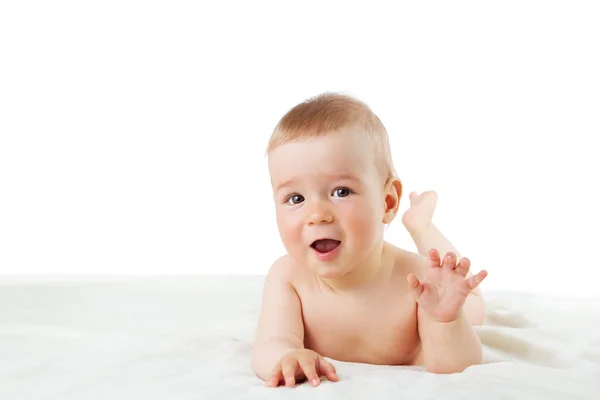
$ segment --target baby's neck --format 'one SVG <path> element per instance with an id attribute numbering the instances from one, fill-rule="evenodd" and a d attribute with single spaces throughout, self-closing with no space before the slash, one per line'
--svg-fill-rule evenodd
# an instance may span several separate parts
<path id="1" fill-rule="evenodd" d="M 389 244 L 384 241 L 374 249 L 371 256 L 350 272 L 339 278 L 326 278 L 316 277 L 334 292 L 345 292 L 363 289 L 380 280 L 388 277 L 394 262 L 391 249 Z"/>

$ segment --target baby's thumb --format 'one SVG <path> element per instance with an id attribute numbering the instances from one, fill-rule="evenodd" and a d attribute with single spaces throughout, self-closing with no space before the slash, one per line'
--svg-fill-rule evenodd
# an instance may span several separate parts
<path id="1" fill-rule="evenodd" d="M 410 287 L 411 293 L 415 301 L 419 299 L 424 290 L 423 286 L 415 275 L 411 273 L 412 274 L 408 274 L 407 279 L 409 287 Z"/>

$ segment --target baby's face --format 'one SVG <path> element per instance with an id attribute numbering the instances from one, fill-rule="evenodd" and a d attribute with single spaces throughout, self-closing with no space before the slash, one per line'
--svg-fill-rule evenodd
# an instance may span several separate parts
<path id="1" fill-rule="evenodd" d="M 291 257 L 312 269 L 324 278 L 335 278 L 343 275 L 375 255 L 378 247 L 383 239 L 384 213 L 385 209 L 384 194 L 384 181 L 377 170 L 372 145 L 368 136 L 352 128 L 335 133 L 281 145 L 269 154 L 269 169 L 274 192 L 278 228 L 284 246 Z"/>

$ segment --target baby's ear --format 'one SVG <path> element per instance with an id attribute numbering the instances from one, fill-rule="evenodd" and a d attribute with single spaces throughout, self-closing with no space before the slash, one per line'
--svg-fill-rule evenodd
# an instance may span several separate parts
<path id="1" fill-rule="evenodd" d="M 390 224 L 393 220 L 398 212 L 400 200 L 402 195 L 402 184 L 400 180 L 395 177 L 391 177 L 386 183 L 384 187 L 384 211 L 383 224 Z"/>

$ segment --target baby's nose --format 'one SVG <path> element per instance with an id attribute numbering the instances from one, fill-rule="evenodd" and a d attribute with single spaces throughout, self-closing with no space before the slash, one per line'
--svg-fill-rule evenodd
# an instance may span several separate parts
<path id="1" fill-rule="evenodd" d="M 330 223 L 333 222 L 333 217 L 332 213 L 328 210 L 321 207 L 315 207 L 310 211 L 308 221 L 309 225 Z"/>

